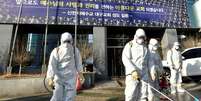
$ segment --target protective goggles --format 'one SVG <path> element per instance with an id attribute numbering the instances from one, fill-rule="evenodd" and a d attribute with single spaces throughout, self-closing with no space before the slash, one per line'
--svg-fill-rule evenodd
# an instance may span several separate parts
<path id="1" fill-rule="evenodd" d="M 68 40 L 64 41 L 64 43 L 70 43 L 71 45 L 71 40 Z"/>
<path id="2" fill-rule="evenodd" d="M 146 37 L 144 36 L 139 36 L 138 39 L 141 39 L 146 40 Z"/>

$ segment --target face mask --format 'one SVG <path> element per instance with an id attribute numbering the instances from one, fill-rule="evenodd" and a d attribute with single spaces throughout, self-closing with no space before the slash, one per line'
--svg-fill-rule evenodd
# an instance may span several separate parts
<path id="1" fill-rule="evenodd" d="M 178 50 L 179 50 L 180 47 L 179 46 L 175 46 L 175 49 Z"/>
<path id="2" fill-rule="evenodd" d="M 144 39 L 138 39 L 135 41 L 139 44 L 143 44 L 144 43 Z"/>
<path id="3" fill-rule="evenodd" d="M 153 46 L 153 51 L 155 51 L 159 48 L 157 46 Z"/>

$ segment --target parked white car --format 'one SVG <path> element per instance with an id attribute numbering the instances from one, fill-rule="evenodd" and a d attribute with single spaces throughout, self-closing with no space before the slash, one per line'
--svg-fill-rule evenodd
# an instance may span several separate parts
<path id="1" fill-rule="evenodd" d="M 201 76 L 201 47 L 192 47 L 194 48 L 189 48 L 185 50 L 182 52 L 183 64 L 182 75 L 183 77 L 190 76 Z M 162 61 L 164 69 L 166 67 L 168 67 L 167 61 L 165 59 L 164 61 Z"/>

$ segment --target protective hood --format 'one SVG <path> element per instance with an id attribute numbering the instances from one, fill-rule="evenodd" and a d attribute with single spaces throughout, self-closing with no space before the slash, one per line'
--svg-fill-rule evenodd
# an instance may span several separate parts
<path id="1" fill-rule="evenodd" d="M 173 46 L 174 45 L 175 46 L 179 46 L 181 44 L 178 42 L 174 42 Z"/>
<path id="2" fill-rule="evenodd" d="M 180 46 L 180 43 L 178 42 L 174 42 L 173 47 L 173 49 L 178 50 L 179 50 Z"/>
<path id="3" fill-rule="evenodd" d="M 133 38 L 134 43 L 137 43 L 138 45 L 137 41 L 140 37 L 144 37 L 145 38 L 144 42 L 146 39 L 146 35 L 144 30 L 142 29 L 137 29 L 135 35 L 134 36 L 134 40 Z"/>
<path id="4" fill-rule="evenodd" d="M 65 42 L 69 42 L 68 41 L 72 44 L 73 41 L 72 36 L 69 32 L 66 32 L 61 35 L 61 39 L 60 40 L 61 44 L 64 44 Z"/>
<path id="5" fill-rule="evenodd" d="M 159 45 L 157 40 L 152 38 L 151 40 L 150 38 L 149 45 L 149 49 L 152 51 L 156 51 L 157 50 Z"/>

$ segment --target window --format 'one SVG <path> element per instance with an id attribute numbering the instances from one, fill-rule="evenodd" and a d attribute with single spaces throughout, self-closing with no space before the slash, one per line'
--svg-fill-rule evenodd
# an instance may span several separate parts
<path id="1" fill-rule="evenodd" d="M 201 48 L 197 48 L 195 49 L 191 49 L 183 53 L 182 56 L 184 56 L 186 60 L 187 59 L 196 58 L 201 57 Z"/>
<path id="2" fill-rule="evenodd" d="M 27 47 L 27 51 L 29 51 L 34 59 L 33 60 L 33 61 L 31 65 L 35 67 L 37 66 L 41 66 L 42 57 L 43 49 L 42 51 L 43 48 L 42 43 L 43 35 L 42 34 L 30 33 L 28 35 Z"/>
<path id="3" fill-rule="evenodd" d="M 44 41 L 44 34 L 34 33 L 28 33 L 27 49 L 26 47 L 27 51 L 29 51 L 31 54 L 33 58 L 34 56 L 33 63 L 31 65 L 35 67 L 43 65 L 41 64 L 42 62 L 43 57 Z M 50 54 L 53 49 L 58 46 L 59 42 L 59 39 L 60 35 L 58 34 L 48 34 L 47 39 L 47 46 L 46 51 L 47 61 L 48 59 Z"/>

